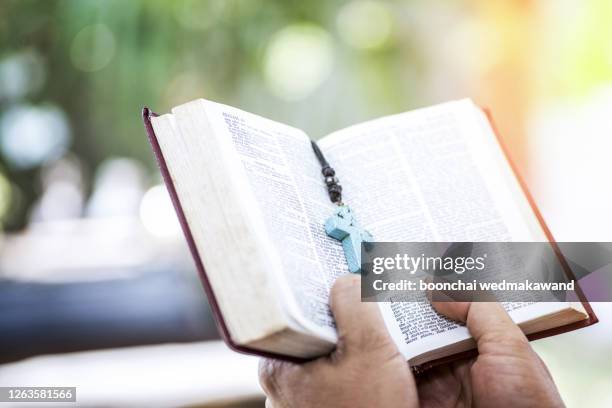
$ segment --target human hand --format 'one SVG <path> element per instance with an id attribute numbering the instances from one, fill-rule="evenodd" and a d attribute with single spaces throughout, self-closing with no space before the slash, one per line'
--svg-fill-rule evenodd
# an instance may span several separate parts
<path id="1" fill-rule="evenodd" d="M 466 323 L 478 346 L 479 356 L 472 360 L 465 360 L 432 369 L 415 380 L 408 365 L 388 334 L 376 304 L 360 302 L 360 277 L 348 275 L 338 280 L 331 293 L 331 307 L 336 319 L 339 336 L 338 346 L 331 355 L 302 365 L 272 360 L 262 360 L 260 367 L 260 381 L 268 397 L 267 406 L 277 408 L 298 407 L 440 407 L 492 406 L 497 405 L 523 407 L 558 407 L 563 405 L 550 374 L 521 331 L 512 321 L 500 304 L 492 302 L 487 303 L 433 302 L 436 310 L 452 319 Z"/>
<path id="2" fill-rule="evenodd" d="M 563 407 L 564 405 L 551 376 L 544 363 L 531 347 L 526 337 L 498 302 L 433 302 L 432 304 L 438 312 L 454 320 L 465 323 L 472 336 L 476 341 L 479 355 L 474 359 L 459 361 L 429 370 L 417 379 L 418 394 L 422 406 L 435 407 L 501 406 L 516 407 Z"/>
<path id="3" fill-rule="evenodd" d="M 359 275 L 349 274 L 338 279 L 331 291 L 330 303 L 336 322 L 339 339 L 336 349 L 328 356 L 301 365 L 275 360 L 261 360 L 260 365 L 260 382 L 267 396 L 266 407 L 280 408 L 309 407 L 418 407 L 415 380 L 407 363 L 388 334 L 377 304 L 373 303 L 361 302 Z"/>

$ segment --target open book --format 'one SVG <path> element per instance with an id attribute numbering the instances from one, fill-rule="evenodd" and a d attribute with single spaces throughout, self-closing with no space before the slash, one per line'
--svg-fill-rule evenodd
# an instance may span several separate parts
<path id="1" fill-rule="evenodd" d="M 226 341 L 235 350 L 297 360 L 324 355 L 333 349 L 338 338 L 328 304 L 329 291 L 335 279 L 348 271 L 341 243 L 327 236 L 322 225 L 336 207 L 329 200 L 319 164 L 310 146 L 310 138 L 301 130 L 224 105 L 201 99 L 174 108 L 171 113 L 157 116 L 145 108 L 143 112 L 146 127 L 166 183 Z M 329 134 L 317 142 L 344 185 L 343 195 L 362 224 L 379 241 L 425 242 L 482 241 L 547 241 L 552 238 L 508 162 L 485 112 L 466 99 L 366 122 Z M 427 302 L 379 303 L 387 328 L 406 359 L 418 369 L 453 358 L 475 347 L 466 328 L 437 314 Z M 588 303 L 506 303 L 511 316 L 532 339 L 592 324 L 597 321 Z"/>

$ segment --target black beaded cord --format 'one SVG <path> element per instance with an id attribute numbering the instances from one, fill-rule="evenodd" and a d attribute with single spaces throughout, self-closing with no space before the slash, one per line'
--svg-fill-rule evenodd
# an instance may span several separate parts
<path id="1" fill-rule="evenodd" d="M 335 171 L 329 164 L 325 158 L 322 152 L 318 146 L 315 141 L 311 141 L 312 148 L 322 168 L 321 172 L 324 177 L 325 183 L 327 186 L 329 196 L 331 201 L 336 204 L 342 205 L 342 188 L 337 177 L 335 177 Z"/>

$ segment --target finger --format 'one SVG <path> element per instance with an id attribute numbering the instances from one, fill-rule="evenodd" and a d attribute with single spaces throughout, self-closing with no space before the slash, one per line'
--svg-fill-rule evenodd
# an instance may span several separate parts
<path id="1" fill-rule="evenodd" d="M 271 404 L 277 407 L 283 407 L 281 390 L 283 386 L 283 382 L 290 372 L 295 370 L 294 364 L 272 359 L 261 359 L 259 362 L 259 378 L 260 384 Z"/>
<path id="2" fill-rule="evenodd" d="M 329 370 L 328 362 L 324 359 L 318 359 L 307 363 L 299 364 L 272 359 L 261 359 L 259 363 L 259 380 L 262 388 L 268 399 L 267 404 L 276 408 L 288 408 L 296 405 L 297 400 L 309 407 L 307 400 L 314 396 L 309 390 L 317 387 L 316 383 L 325 384 L 331 384 L 338 374 Z"/>
<path id="3" fill-rule="evenodd" d="M 338 345 L 346 347 L 348 351 L 352 348 L 369 349 L 391 346 L 393 350 L 397 350 L 390 337 L 377 304 L 372 302 L 361 302 L 361 276 L 352 274 L 348 274 L 337 279 L 331 291 L 330 304 L 335 318 L 340 340 Z"/>
<path id="4" fill-rule="evenodd" d="M 513 343 L 523 343 L 528 344 L 526 337 L 520 329 L 512 320 L 500 303 L 496 302 L 433 302 L 432 304 L 436 311 L 454 320 L 466 323 L 468 330 L 477 343 L 480 352 L 482 353 L 487 345 L 491 344 L 495 345 Z"/>
<path id="5" fill-rule="evenodd" d="M 430 297 L 431 304 L 437 312 L 453 320 L 464 323 L 467 321 L 467 314 L 470 306 L 470 302 L 455 302 L 450 299 L 447 299 L 443 301 L 436 301 Z M 438 293 L 432 298 L 435 299 L 440 299 L 443 297 Z"/>

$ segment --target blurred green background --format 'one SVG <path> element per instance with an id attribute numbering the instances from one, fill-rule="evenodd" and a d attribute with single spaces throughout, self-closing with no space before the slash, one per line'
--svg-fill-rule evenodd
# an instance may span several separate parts
<path id="1" fill-rule="evenodd" d="M 491 110 L 516 163 L 533 190 L 547 220 L 560 240 L 611 240 L 609 176 L 610 172 L 612 88 L 612 5 L 609 0 L 396 0 L 308 1 L 286 0 L 0 0 L 0 290 L 3 280 L 72 282 L 141 275 L 136 266 L 158 262 L 156 256 L 173 247 L 167 259 L 189 261 L 145 136 L 140 116 L 143 104 L 162 114 L 179 104 L 201 97 L 221 102 L 301 128 L 316 139 L 338 128 L 377 117 L 466 96 Z M 585 398 L 594 404 L 610 405 L 612 328 L 602 323 L 596 332 L 589 329 L 536 343 L 570 405 Z M 208 364 L 217 357 L 219 366 L 227 366 L 230 386 L 242 363 L 214 348 L 210 355 L 201 350 L 157 350 L 168 359 L 143 369 L 142 361 L 158 361 L 146 353 L 132 361 L 124 385 L 140 377 L 156 385 L 158 394 L 164 392 L 163 380 L 145 376 L 183 359 Z M 58 358 L 33 362 L 33 369 L 0 367 L 0 382 L 13 378 L 36 382 L 37 364 L 57 370 L 69 361 Z M 101 374 L 113 359 L 106 355 L 82 363 Z M 192 384 L 200 393 L 185 401 L 192 403 L 215 399 L 202 384 Z M 190 393 L 176 384 L 168 388 L 167 402 Z M 256 385 L 255 373 L 246 369 L 243 384 L 251 394 Z M 88 391 L 91 404 L 107 403 L 110 394 Z M 56 378 L 87 382 L 71 369 Z M 602 306 L 600 317 L 605 324 L 612 315 L 610 306 Z M 211 367 L 209 389 L 220 389 Z M 113 384 L 114 374 L 91 378 Z M 198 283 L 190 282 L 196 297 L 203 301 Z M 199 373 L 178 365 L 177 372 Z M 139 396 L 153 392 L 144 384 Z"/>
<path id="2" fill-rule="evenodd" d="M 0 117 L 2 121 L 0 144 L 0 217 L 4 229 L 13 230 L 24 227 L 33 203 L 42 193 L 39 177 L 39 168 L 66 154 L 77 161 L 83 174 L 83 195 L 91 193 L 91 181 L 97 167 L 109 156 L 131 157 L 151 167 L 151 159 L 137 114 L 144 103 L 162 113 L 179 104 L 202 96 L 303 128 L 314 138 L 351 123 L 457 97 L 470 96 L 492 108 L 522 167 L 526 169 L 524 124 L 535 99 L 578 96 L 612 79 L 612 52 L 610 48 L 612 7 L 608 0 L 574 1 L 505 0 L 494 2 L 471 0 L 394 1 L 200 0 L 170 1 L 148 0 L 46 0 L 1 0 L 0 5 Z M 32 137 L 27 130 L 37 126 L 49 132 Z"/>
<path id="3" fill-rule="evenodd" d="M 26 222 L 28 210 L 42 190 L 37 179 L 40 166 L 68 153 L 77 159 L 85 175 L 84 185 L 86 194 L 91 187 L 89 181 L 98 165 L 111 156 L 127 156 L 152 166 L 151 155 L 144 138 L 138 110 L 145 104 L 162 113 L 175 105 L 200 97 L 216 100 L 302 127 L 315 137 L 358 120 L 403 110 L 414 105 L 421 92 L 420 72 L 425 68 L 417 46 L 409 33 L 400 34 L 393 3 L 363 2 L 343 10 L 340 3 L 324 1 L 260 1 L 256 0 L 204 1 L 3 1 L 0 6 L 0 117 L 4 117 L 0 177 L 11 182 L 10 193 L 2 189 L 3 224 L 6 229 L 22 228 Z M 48 135 L 26 136 L 28 117 L 50 131 Z"/>

